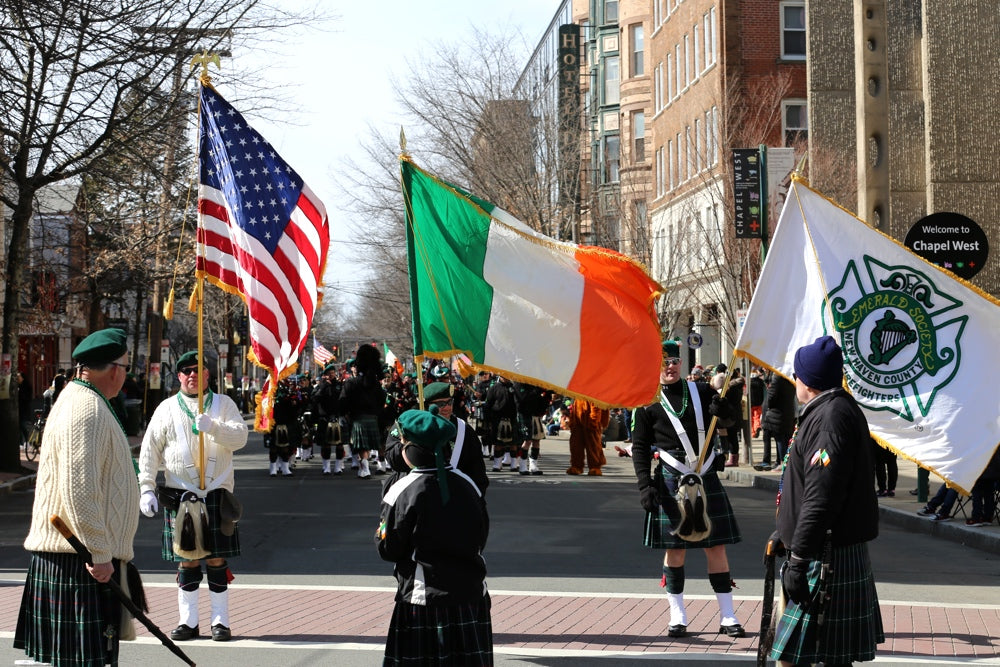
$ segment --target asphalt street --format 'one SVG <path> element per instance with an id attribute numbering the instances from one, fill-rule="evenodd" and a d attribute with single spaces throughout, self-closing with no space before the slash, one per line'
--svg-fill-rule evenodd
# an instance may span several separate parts
<path id="1" fill-rule="evenodd" d="M 492 527 L 486 553 L 490 590 L 594 596 L 658 596 L 663 553 L 641 546 L 642 515 L 629 459 L 616 457 L 610 445 L 604 477 L 569 477 L 564 472 L 569 461 L 565 437 L 543 441 L 542 476 L 524 476 L 506 471 L 492 475 L 487 495 Z M 373 542 L 381 489 L 378 479 L 360 480 L 349 472 L 340 477 L 322 476 L 318 458 L 297 464 L 293 478 L 269 477 L 261 437 L 253 433 L 246 448 L 237 454 L 237 493 L 245 507 L 239 530 L 243 555 L 231 561 L 236 587 L 343 587 L 387 591 L 393 589 L 392 565 L 378 559 Z M 919 605 L 997 605 L 1000 580 L 999 556 L 927 535 L 912 534 L 882 523 L 880 537 L 870 545 L 880 600 Z M 736 484 L 726 484 L 744 539 L 728 550 L 736 597 L 760 597 L 762 593 L 762 546 L 773 529 L 774 494 Z M 20 587 L 29 558 L 21 546 L 29 524 L 33 492 L 27 488 L 0 497 L 0 584 Z M 274 654 L 272 665 L 377 665 L 382 655 L 369 644 L 353 647 L 346 641 L 334 651 L 319 645 Z M 160 520 L 140 518 L 135 561 L 148 585 L 169 588 L 176 568 L 160 558 Z M 497 646 L 497 665 L 591 665 L 634 664 L 644 657 L 529 655 Z M 266 648 L 237 641 L 227 646 L 203 642 L 189 648 L 199 664 L 255 665 Z M 182 664 L 149 639 L 123 646 L 123 664 Z M 711 595 L 702 552 L 692 552 L 688 558 L 686 594 L 694 598 Z M 25 657 L 10 647 L 15 618 L 6 609 L 0 619 L 0 665 Z M 671 664 L 749 663 L 747 656 L 679 653 L 670 657 Z M 316 618 L 339 614 L 339 609 L 316 608 Z M 879 660 L 879 664 L 921 664 L 917 662 Z"/>

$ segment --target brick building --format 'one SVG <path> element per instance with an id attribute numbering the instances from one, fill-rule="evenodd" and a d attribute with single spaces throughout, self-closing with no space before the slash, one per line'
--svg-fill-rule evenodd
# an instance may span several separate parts
<path id="1" fill-rule="evenodd" d="M 573 222 L 557 237 L 617 249 L 645 263 L 667 291 L 660 304 L 665 333 L 683 337 L 696 330 L 706 341 L 701 349 L 691 352 L 691 363 L 715 363 L 728 356 L 735 338 L 737 311 L 743 300 L 749 301 L 760 253 L 760 241 L 734 238 L 732 231 L 730 149 L 740 147 L 796 145 L 804 152 L 807 136 L 805 0 L 563 0 L 522 75 L 516 94 L 530 103 L 536 123 L 558 105 L 559 29 L 570 21 L 580 29 L 579 80 L 579 152 L 563 151 L 559 169 L 577 174 L 575 179 L 562 178 L 562 195 L 572 199 Z"/>

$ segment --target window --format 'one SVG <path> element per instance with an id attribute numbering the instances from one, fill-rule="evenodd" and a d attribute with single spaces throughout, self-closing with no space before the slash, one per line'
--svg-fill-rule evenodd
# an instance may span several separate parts
<path id="1" fill-rule="evenodd" d="M 674 153 L 674 147 L 673 140 L 668 140 L 667 145 L 669 178 L 668 181 L 670 191 L 675 187 L 675 171 L 674 164 L 675 160 Z"/>
<path id="2" fill-rule="evenodd" d="M 662 107 L 662 64 L 654 67 L 653 78 L 653 92 L 654 114 L 658 113 Z"/>
<path id="3" fill-rule="evenodd" d="M 663 194 L 663 149 L 661 148 L 654 151 L 655 173 L 655 191 L 657 198 Z"/>
<path id="4" fill-rule="evenodd" d="M 681 139 L 681 133 L 678 132 L 675 136 L 676 158 L 676 182 L 678 185 L 684 181 L 684 174 L 682 168 L 683 153 Z"/>
<path id="5" fill-rule="evenodd" d="M 689 40 L 689 36 L 685 33 L 683 42 L 684 52 L 684 81 L 685 87 L 689 84 L 692 79 Z"/>
<path id="6" fill-rule="evenodd" d="M 630 27 L 630 40 L 632 52 L 631 57 L 631 76 L 642 76 L 644 73 L 644 54 L 643 31 L 643 24 L 635 24 Z"/>
<path id="7" fill-rule="evenodd" d="M 617 23 L 618 19 L 618 7 L 619 3 L 618 0 L 605 0 L 604 5 L 604 24 Z"/>
<path id="8" fill-rule="evenodd" d="M 716 62 L 715 45 L 715 28 L 714 23 L 715 11 L 714 6 L 709 13 L 705 14 L 703 19 L 704 35 L 705 63 L 706 69 Z"/>
<path id="9" fill-rule="evenodd" d="M 634 219 L 637 232 L 637 237 L 641 239 L 646 237 L 647 225 L 647 202 L 644 200 L 635 200 L 633 203 Z"/>
<path id="10" fill-rule="evenodd" d="M 693 45 L 694 67 L 694 77 L 697 78 L 702 69 L 701 61 L 702 57 L 702 51 L 700 45 L 700 24 L 695 24 L 693 28 Z"/>
<path id="11" fill-rule="evenodd" d="M 781 14 L 781 29 L 782 33 L 781 42 L 782 47 L 781 52 L 782 58 L 793 59 L 804 59 L 806 55 L 806 40 L 805 5 L 802 1 L 790 2 L 781 2 L 780 10 Z"/>
<path id="12" fill-rule="evenodd" d="M 604 65 L 604 104 L 618 104 L 620 100 L 620 65 L 619 56 L 610 56 L 605 58 Z"/>
<path id="13" fill-rule="evenodd" d="M 686 126 L 685 131 L 686 163 L 686 178 L 689 179 L 694 175 L 694 171 L 693 171 L 695 159 L 693 154 L 694 150 L 694 145 L 692 139 L 690 126 Z"/>
<path id="14" fill-rule="evenodd" d="M 702 126 L 701 118 L 695 118 L 695 140 L 696 144 L 695 151 L 695 174 L 701 171 L 705 165 Z"/>
<path id="15" fill-rule="evenodd" d="M 708 110 L 705 114 L 705 158 L 706 166 L 710 167 L 716 165 L 716 160 L 714 138 L 712 130 L 713 126 L 713 110 Z"/>
<path id="16" fill-rule="evenodd" d="M 712 116 L 711 133 L 713 138 L 712 143 L 712 152 L 711 157 L 713 165 L 718 163 L 719 157 L 719 143 L 720 139 L 719 120 L 719 112 L 717 107 L 712 107 Z"/>
<path id="17" fill-rule="evenodd" d="M 619 181 L 620 153 L 620 139 L 618 135 L 606 135 L 604 142 L 604 183 L 613 183 Z"/>
<path id="18" fill-rule="evenodd" d="M 634 162 L 638 163 L 645 160 L 645 150 L 644 145 L 645 141 L 645 125 L 644 112 L 634 112 L 632 116 L 632 127 L 634 147 Z"/>
<path id="19" fill-rule="evenodd" d="M 679 96 L 684 87 L 683 80 L 683 69 L 681 57 L 681 45 L 677 44 L 675 47 L 674 61 L 675 65 L 676 78 L 675 95 Z"/>
<path id="20" fill-rule="evenodd" d="M 799 99 L 795 100 L 786 100 L 782 102 L 782 125 L 786 145 L 790 146 L 807 139 L 808 135 L 808 117 L 806 100 Z"/>
<path id="21" fill-rule="evenodd" d="M 672 57 L 669 53 L 666 58 L 666 73 L 668 90 L 667 93 L 667 100 L 672 101 L 674 97 L 674 85 L 672 61 Z"/>

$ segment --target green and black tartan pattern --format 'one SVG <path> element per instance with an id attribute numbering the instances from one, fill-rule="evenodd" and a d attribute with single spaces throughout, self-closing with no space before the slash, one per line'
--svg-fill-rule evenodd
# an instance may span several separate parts
<path id="1" fill-rule="evenodd" d="M 712 530 L 708 537 L 698 542 L 687 541 L 671 534 L 675 527 L 661 505 L 655 514 L 645 512 L 643 543 L 646 547 L 673 549 L 702 549 L 719 545 L 734 544 L 741 541 L 741 533 L 727 495 L 716 473 L 711 471 L 701 477 L 706 496 L 708 514 L 712 522 Z M 660 482 L 660 493 L 662 498 L 668 498 L 667 484 Z M 670 469 L 663 465 L 664 475 L 671 476 Z M 661 478 L 657 475 L 654 478 L 654 483 Z M 681 478 L 678 473 L 673 479 Z"/>
<path id="2" fill-rule="evenodd" d="M 212 553 L 205 558 L 226 558 L 240 555 L 239 532 L 238 523 L 234 528 L 233 536 L 226 536 L 222 534 L 219 528 L 221 522 L 220 513 L 220 506 L 222 491 L 217 489 L 209 492 L 206 498 L 206 505 L 209 521 L 209 535 L 205 538 L 209 541 L 206 546 Z M 173 549 L 173 536 L 176 517 L 176 511 L 164 508 L 164 520 L 162 534 L 161 554 L 164 560 L 178 562 L 190 560 L 178 556 Z"/>
<path id="3" fill-rule="evenodd" d="M 373 415 L 360 415 L 353 421 L 351 429 L 350 446 L 353 453 L 359 453 L 362 451 L 368 451 L 377 450 L 384 444 L 379 427 L 377 417 Z"/>
<path id="4" fill-rule="evenodd" d="M 87 667 L 100 667 L 107 664 L 117 665 L 121 604 L 108 586 L 98 582 L 89 574 L 81 557 L 75 554 L 33 552 L 26 577 L 13 645 L 15 649 L 21 649 L 36 662 Z"/>
<path id="5" fill-rule="evenodd" d="M 830 597 L 822 630 L 823 637 L 821 654 L 816 653 L 816 639 L 818 628 L 815 614 L 789 601 L 782 616 L 777 621 L 770 658 L 795 663 L 849 663 L 853 661 L 869 661 L 874 660 L 876 645 L 885 641 L 882 621 L 867 544 L 832 548 L 831 571 L 828 587 Z M 809 572 L 810 591 L 815 591 L 821 568 L 821 561 L 812 561 Z"/>
<path id="6" fill-rule="evenodd" d="M 394 607 L 387 638 L 383 666 L 407 666 L 412 667 L 432 665 L 462 667 L 489 667 L 493 665 L 493 640 L 490 597 L 486 595 L 479 602 L 445 606 L 423 606 L 397 601 Z"/>

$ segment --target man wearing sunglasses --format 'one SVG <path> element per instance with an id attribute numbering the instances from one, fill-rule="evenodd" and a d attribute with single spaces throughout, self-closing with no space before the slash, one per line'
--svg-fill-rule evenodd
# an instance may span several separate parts
<path id="1" fill-rule="evenodd" d="M 164 498 L 175 497 L 202 504 L 207 520 L 207 530 L 197 542 L 198 552 L 208 554 L 201 558 L 179 554 L 176 544 L 184 541 L 184 535 L 175 540 L 175 533 L 187 532 L 188 526 L 177 525 L 179 507 L 164 507 L 163 559 L 178 563 L 178 597 L 180 624 L 170 635 L 175 642 L 199 637 L 198 602 L 199 586 L 202 579 L 201 560 L 206 560 L 206 571 L 211 601 L 211 638 L 216 641 L 228 641 L 231 637 L 228 607 L 228 583 L 233 578 L 226 559 L 241 554 L 237 527 L 229 514 L 234 482 L 233 453 L 247 443 L 248 431 L 245 421 L 234 401 L 224 394 L 217 394 L 208 389 L 209 371 L 203 365 L 199 374 L 198 353 L 190 350 L 177 360 L 177 373 L 181 386 L 177 394 L 166 399 L 156 408 L 145 433 L 139 457 L 140 510 L 149 518 L 159 509 L 156 479 L 160 468 L 164 470 L 165 487 L 162 492 Z M 204 490 L 200 485 L 200 435 L 204 441 Z M 203 393 L 203 407 L 198 406 L 199 387 Z M 202 529 L 199 525 L 193 525 L 196 534 Z"/>
<path id="2" fill-rule="evenodd" d="M 731 580 L 725 545 L 740 542 L 741 535 L 726 493 L 716 473 L 724 462 L 723 454 L 710 444 L 701 468 L 696 470 L 701 448 L 706 446 L 705 436 L 712 417 L 729 418 L 732 407 L 710 385 L 682 380 L 683 371 L 678 341 L 669 340 L 662 343 L 663 358 L 658 401 L 635 410 L 632 428 L 632 455 L 642 506 L 646 510 L 644 544 L 652 548 L 666 548 L 662 581 L 667 591 L 670 613 L 667 636 L 676 638 L 686 636 L 688 622 L 683 598 L 686 554 L 688 549 L 703 549 L 707 560 L 709 581 L 716 595 L 720 611 L 719 633 L 741 638 L 746 634 L 734 612 Z M 680 481 L 693 472 L 699 474 L 704 492 L 704 502 L 710 524 L 705 536 L 696 542 L 680 537 L 687 524 L 674 497 L 678 494 Z M 658 450 L 658 460 L 653 457 L 653 450 Z"/>

